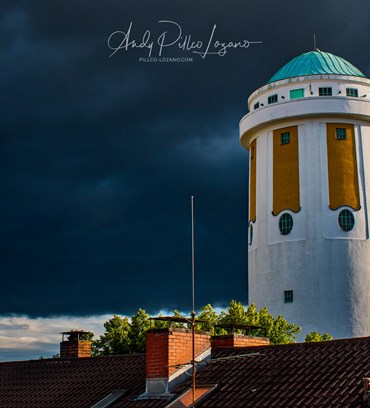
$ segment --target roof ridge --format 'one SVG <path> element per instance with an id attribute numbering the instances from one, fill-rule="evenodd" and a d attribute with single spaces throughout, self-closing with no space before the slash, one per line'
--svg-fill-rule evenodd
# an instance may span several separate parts
<path id="1" fill-rule="evenodd" d="M 122 354 L 116 355 L 94 356 L 90 357 L 70 358 L 47 358 L 27 360 L 4 361 L 0 361 L 0 365 L 12 364 L 16 364 L 39 363 L 41 364 L 53 362 L 58 363 L 66 362 L 66 363 L 70 362 L 81 361 L 92 361 L 98 359 L 100 360 L 105 359 L 125 359 L 141 357 L 144 358 L 146 353 L 136 353 L 134 354 Z"/>
<path id="2" fill-rule="evenodd" d="M 241 350 L 245 351 L 247 348 L 248 350 L 255 349 L 265 349 L 263 350 L 274 348 L 274 349 L 281 348 L 287 348 L 310 347 L 314 347 L 321 346 L 325 344 L 329 346 L 335 346 L 339 344 L 356 343 L 370 343 L 370 336 L 366 336 L 368 337 L 346 338 L 329 340 L 325 341 L 315 342 L 303 342 L 295 343 L 279 344 L 261 345 L 242 347 L 238 347 L 237 350 Z M 236 349 L 232 347 L 224 347 L 216 350 L 226 350 L 230 349 L 235 351 Z"/>

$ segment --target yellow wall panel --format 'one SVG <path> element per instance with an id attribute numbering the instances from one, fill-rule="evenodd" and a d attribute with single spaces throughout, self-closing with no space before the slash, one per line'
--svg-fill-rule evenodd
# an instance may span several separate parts
<path id="1" fill-rule="evenodd" d="M 257 147 L 256 140 L 253 140 L 250 146 L 249 155 L 250 153 L 250 183 L 249 196 L 250 194 L 249 203 L 249 221 L 256 222 L 256 165 L 257 155 L 256 157 L 257 152 L 256 147 Z"/>
<path id="2" fill-rule="evenodd" d="M 273 131 L 273 215 L 277 215 L 282 211 L 288 209 L 297 213 L 300 209 L 299 173 L 298 137 L 298 126 L 292 126 L 286 128 L 278 129 Z M 289 133 L 290 139 L 289 143 L 282 144 L 281 135 Z"/>
<path id="3" fill-rule="evenodd" d="M 351 124 L 335 124 L 331 123 L 327 125 L 327 143 L 328 165 L 329 199 L 329 205 L 332 211 L 342 206 L 348 206 L 356 210 L 360 210 L 360 204 L 358 182 L 356 156 L 356 152 L 354 134 L 354 126 Z M 336 130 L 337 128 L 346 130 L 346 137 L 344 141 L 336 138 Z"/>

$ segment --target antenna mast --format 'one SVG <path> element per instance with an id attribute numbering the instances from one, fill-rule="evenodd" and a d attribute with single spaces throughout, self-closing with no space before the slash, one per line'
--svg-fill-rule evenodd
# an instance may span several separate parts
<path id="1" fill-rule="evenodd" d="M 192 227 L 192 313 L 196 314 L 195 313 L 195 275 L 194 248 L 194 196 L 191 196 L 191 207 Z"/>
<path id="2" fill-rule="evenodd" d="M 192 310 L 191 314 L 192 330 L 192 407 L 194 408 L 195 406 L 196 371 L 195 360 L 195 278 L 194 245 L 194 196 L 191 196 L 191 205 L 192 227 Z"/>

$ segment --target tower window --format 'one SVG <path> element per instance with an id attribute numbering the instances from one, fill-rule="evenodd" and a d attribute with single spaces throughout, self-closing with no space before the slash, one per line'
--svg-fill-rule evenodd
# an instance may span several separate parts
<path id="1" fill-rule="evenodd" d="M 278 100 L 278 96 L 279 95 L 275 94 L 268 97 L 268 104 L 276 103 Z"/>
<path id="2" fill-rule="evenodd" d="M 282 235 L 288 235 L 291 231 L 293 227 L 293 219 L 291 215 L 287 213 L 286 213 L 282 215 L 279 220 L 279 228 Z"/>
<path id="3" fill-rule="evenodd" d="M 250 223 L 249 230 L 249 245 L 252 245 L 253 239 L 253 225 L 254 224 Z"/>
<path id="4" fill-rule="evenodd" d="M 355 221 L 353 213 L 349 210 L 348 209 L 344 209 L 339 213 L 338 220 L 341 229 L 346 232 L 351 231 L 354 227 Z"/>
<path id="5" fill-rule="evenodd" d="M 293 301 L 293 290 L 288 290 L 284 291 L 284 303 L 292 303 Z"/>
<path id="6" fill-rule="evenodd" d="M 358 97 L 358 89 L 356 88 L 346 88 L 346 95 L 350 97 Z"/>
<path id="7" fill-rule="evenodd" d="M 295 89 L 290 91 L 290 99 L 293 99 L 300 98 L 304 97 L 304 90 L 303 88 L 301 89 Z"/>
<path id="8" fill-rule="evenodd" d="M 280 138 L 280 144 L 289 144 L 290 142 L 290 132 L 283 132 L 285 133 L 281 133 Z"/>
<path id="9" fill-rule="evenodd" d="M 254 158 L 255 154 L 255 147 L 253 146 L 251 146 L 250 153 L 250 157 L 251 159 Z"/>
<path id="10" fill-rule="evenodd" d="M 258 109 L 260 105 L 258 101 L 257 103 L 254 104 L 254 109 Z"/>
<path id="11" fill-rule="evenodd" d="M 341 140 L 345 140 L 347 139 L 346 134 L 346 129 L 344 128 L 336 128 L 336 133 L 335 131 L 336 139 Z"/>
<path id="12" fill-rule="evenodd" d="M 332 96 L 332 88 L 330 87 L 320 87 L 319 90 L 319 96 Z"/>

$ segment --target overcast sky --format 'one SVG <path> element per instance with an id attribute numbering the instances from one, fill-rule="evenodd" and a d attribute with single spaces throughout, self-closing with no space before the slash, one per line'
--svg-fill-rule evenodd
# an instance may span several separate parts
<path id="1" fill-rule="evenodd" d="M 276 71 L 293 57 L 313 49 L 313 35 L 315 31 L 319 49 L 344 57 L 370 76 L 370 3 L 364 0 L 299 1 L 295 0 L 224 1 L 206 0 L 104 0 L 0 1 L 1 114 L 0 119 L 0 207 L 2 219 L 0 231 L 0 315 L 32 318 L 69 317 L 117 314 L 131 315 L 140 307 L 153 314 L 164 308 L 189 311 L 191 307 L 191 229 L 190 196 L 195 195 L 196 249 L 196 306 L 212 303 L 223 307 L 232 297 L 247 304 L 247 216 L 248 154 L 239 144 L 239 121 L 247 112 L 247 98 L 256 89 L 265 84 Z M 250 42 L 249 48 L 227 49 L 223 56 L 214 53 L 222 49 L 214 46 L 216 41 L 245 44 L 244 39 Z M 10 319 L 0 328 L 9 334 Z M 175 62 L 186 57 L 188 62 Z M 205 56 L 208 41 L 211 45 Z"/>

